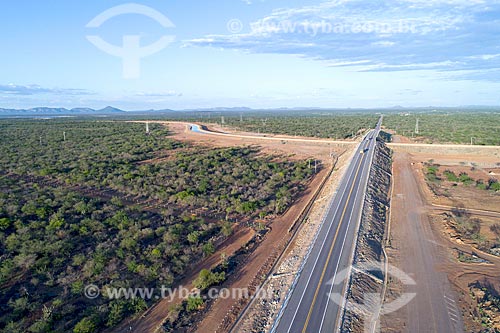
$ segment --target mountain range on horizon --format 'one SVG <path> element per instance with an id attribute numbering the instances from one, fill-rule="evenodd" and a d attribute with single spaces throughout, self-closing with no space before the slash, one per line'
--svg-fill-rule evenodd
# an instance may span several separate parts
<path id="1" fill-rule="evenodd" d="M 182 109 L 182 110 L 165 109 L 135 110 L 127 111 L 110 106 L 100 109 L 96 109 L 84 107 L 79 107 L 70 109 L 66 108 L 48 107 L 38 107 L 26 109 L 20 109 L 0 108 L 0 116 L 62 116 L 66 115 L 70 116 L 81 115 L 121 115 L 139 113 L 152 113 L 181 112 L 238 112 L 261 111 L 298 111 L 302 110 L 321 111 L 348 110 L 352 111 L 359 110 L 393 110 L 391 111 L 399 110 L 403 111 L 414 110 L 425 111 L 444 110 L 457 110 L 464 109 L 469 110 L 473 109 L 486 110 L 500 110 L 500 106 L 490 106 L 470 105 L 468 106 L 446 107 L 437 107 L 433 106 L 421 107 L 408 107 L 400 106 L 373 108 L 331 108 L 309 107 L 288 107 L 261 109 L 257 109 L 246 107 L 225 107 L 203 108 Z"/>

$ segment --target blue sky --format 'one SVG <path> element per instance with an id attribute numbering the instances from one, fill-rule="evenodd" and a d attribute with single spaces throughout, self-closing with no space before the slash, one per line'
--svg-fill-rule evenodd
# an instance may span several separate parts
<path id="1" fill-rule="evenodd" d="M 156 10 L 169 19 L 176 27 L 166 28 L 150 17 L 138 14 L 124 14 L 111 18 L 96 28 L 87 27 L 88 23 L 102 12 L 119 5 L 130 4 L 125 1 L 60 1 L 11 0 L 2 2 L 0 13 L 0 107 L 28 108 L 37 106 L 88 107 L 98 108 L 110 105 L 129 110 L 171 108 L 176 109 L 223 106 L 247 106 L 257 108 L 288 107 L 351 107 L 500 105 L 500 1 L 462 0 L 334 0 L 327 1 L 299 0 L 160 0 L 138 1 L 134 3 Z M 124 79 L 122 59 L 104 52 L 87 40 L 88 35 L 97 35 L 110 44 L 121 46 L 124 35 L 138 35 L 142 46 L 150 45 L 166 35 L 175 36 L 175 41 L 157 52 L 140 60 L 140 74 L 134 78 Z"/>

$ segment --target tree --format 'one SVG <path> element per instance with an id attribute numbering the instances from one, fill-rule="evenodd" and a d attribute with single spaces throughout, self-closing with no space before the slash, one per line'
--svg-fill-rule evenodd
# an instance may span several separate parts
<path id="1" fill-rule="evenodd" d="M 2 231 L 6 230 L 10 227 L 11 223 L 10 219 L 6 218 L 0 218 L 0 230 Z"/>
<path id="2" fill-rule="evenodd" d="M 200 232 L 198 231 L 194 231 L 189 234 L 188 233 L 187 239 L 190 243 L 195 245 L 198 244 L 199 240 Z"/>
<path id="3" fill-rule="evenodd" d="M 20 322 L 15 322 L 11 321 L 4 327 L 3 332 L 6 333 L 15 333 L 22 332 L 21 326 Z"/>
<path id="4" fill-rule="evenodd" d="M 65 221 L 63 217 L 58 214 L 55 214 L 50 220 L 47 228 L 50 230 L 57 230 L 61 228 L 65 223 Z"/>
<path id="5" fill-rule="evenodd" d="M 493 191 L 498 192 L 500 191 L 500 183 L 495 179 L 490 179 L 488 183 L 489 184 L 488 188 Z"/>
<path id="6" fill-rule="evenodd" d="M 36 213 L 36 206 L 33 202 L 29 202 L 24 205 L 23 206 L 21 209 L 22 212 L 27 215 L 35 215 Z"/>
<path id="7" fill-rule="evenodd" d="M 74 205 L 74 207 L 75 211 L 79 213 L 80 215 L 84 215 L 88 213 L 91 209 L 91 207 L 88 207 L 87 203 L 86 202 L 82 200 Z"/>
<path id="8" fill-rule="evenodd" d="M 202 269 L 199 274 L 198 278 L 194 281 L 194 286 L 200 290 L 204 290 L 208 288 L 213 285 L 217 284 L 225 280 L 225 272 L 216 273 L 206 269 Z"/>
<path id="9" fill-rule="evenodd" d="M 124 304 L 120 302 L 112 302 L 110 306 L 110 310 L 108 315 L 108 319 L 106 325 L 109 327 L 113 327 L 123 319 L 124 308 Z"/>
<path id="10" fill-rule="evenodd" d="M 49 323 L 42 319 L 40 319 L 36 321 L 29 327 L 29 332 L 34 333 L 44 333 L 49 331 L 50 327 Z"/>
<path id="11" fill-rule="evenodd" d="M 94 322 L 89 318 L 83 318 L 81 321 L 76 324 L 73 330 L 74 333 L 90 333 L 95 332 L 96 328 L 96 326 Z"/>
<path id="12" fill-rule="evenodd" d="M 232 224 L 230 222 L 226 221 L 222 224 L 222 228 L 221 229 L 224 236 L 229 237 L 232 233 Z"/>
<path id="13" fill-rule="evenodd" d="M 84 285 L 83 281 L 79 280 L 72 283 L 71 288 L 71 292 L 75 295 L 82 295 L 84 289 Z"/>
<path id="14" fill-rule="evenodd" d="M 202 246 L 202 250 L 205 256 L 209 256 L 215 252 L 215 248 L 212 242 L 210 240 L 209 242 L 205 244 Z"/>
<path id="15" fill-rule="evenodd" d="M 154 248 L 151 253 L 154 258 L 159 258 L 161 256 L 161 252 L 158 248 Z"/>
<path id="16" fill-rule="evenodd" d="M 187 300 L 186 310 L 189 312 L 195 311 L 201 308 L 204 303 L 202 298 L 199 296 L 189 296 Z"/>

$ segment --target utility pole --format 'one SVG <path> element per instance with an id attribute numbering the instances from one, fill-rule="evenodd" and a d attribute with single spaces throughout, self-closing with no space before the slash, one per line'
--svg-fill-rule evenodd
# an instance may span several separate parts
<path id="1" fill-rule="evenodd" d="M 415 134 L 419 134 L 419 118 L 417 118 L 416 123 L 415 130 Z"/>
<path id="2" fill-rule="evenodd" d="M 40 136 L 39 139 L 40 145 L 42 145 L 42 136 Z"/>
<path id="3" fill-rule="evenodd" d="M 317 161 L 315 158 L 315 175 L 317 172 Z"/>
<path id="4" fill-rule="evenodd" d="M 146 122 L 146 134 L 149 135 L 150 133 L 149 124 L 150 123 Z"/>
<path id="5" fill-rule="evenodd" d="M 63 135 L 63 140 L 66 141 L 66 133 L 64 130 Z"/>
<path id="6" fill-rule="evenodd" d="M 266 128 L 266 123 L 267 125 L 268 118 L 264 119 L 261 119 L 263 127 Z"/>

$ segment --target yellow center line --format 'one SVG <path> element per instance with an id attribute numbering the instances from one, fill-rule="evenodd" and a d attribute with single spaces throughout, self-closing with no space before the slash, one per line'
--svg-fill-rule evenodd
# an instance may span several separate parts
<path id="1" fill-rule="evenodd" d="M 349 194 L 347 199 L 335 234 L 327 259 L 323 268 L 321 276 L 315 292 L 314 297 L 307 316 L 306 321 L 303 328 L 302 333 L 306 333 L 307 328 L 310 320 L 315 303 L 326 272 L 331 256 L 333 252 L 334 246 L 336 242 L 340 228 L 343 223 L 343 219 L 345 215 L 356 181 L 361 166 L 366 156 L 364 153 L 361 159 L 357 168 L 355 176 L 353 180 L 353 183 L 350 189 Z"/>

